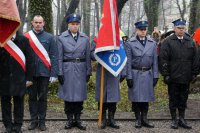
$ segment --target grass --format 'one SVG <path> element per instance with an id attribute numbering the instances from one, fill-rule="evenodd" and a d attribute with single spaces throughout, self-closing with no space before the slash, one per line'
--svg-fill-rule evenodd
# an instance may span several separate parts
<path id="1" fill-rule="evenodd" d="M 150 103 L 150 108 L 149 110 L 154 112 L 158 112 L 166 110 L 168 107 L 168 97 L 167 86 L 163 83 L 163 79 L 161 75 L 155 89 L 155 98 L 156 98 L 155 102 Z M 54 111 L 57 112 L 63 112 L 64 108 L 64 104 L 63 100 L 58 98 L 57 94 L 58 90 L 58 83 L 54 83 L 49 85 L 48 102 L 48 110 Z M 88 84 L 87 94 L 87 98 L 88 97 L 86 101 L 84 101 L 84 111 L 91 112 L 98 112 L 98 105 L 95 99 L 95 74 L 94 72 Z M 131 110 L 131 103 L 128 99 L 128 91 L 125 79 L 121 84 L 120 92 L 121 94 L 121 100 L 118 102 L 117 107 L 117 111 L 120 112 L 130 112 Z M 198 93 L 194 94 L 190 94 L 189 98 L 191 99 L 195 99 L 200 97 L 200 94 Z M 28 108 L 28 97 L 26 94 L 25 99 L 25 107 Z"/>

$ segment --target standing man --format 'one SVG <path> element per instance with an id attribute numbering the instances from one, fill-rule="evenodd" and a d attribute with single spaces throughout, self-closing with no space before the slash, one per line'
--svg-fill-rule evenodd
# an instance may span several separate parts
<path id="1" fill-rule="evenodd" d="M 24 112 L 24 97 L 26 90 L 26 81 L 27 83 L 32 81 L 33 59 L 33 52 L 30 46 L 28 39 L 22 35 L 21 34 L 20 36 L 18 31 L 17 33 L 12 39 L 7 42 L 7 45 L 0 49 L 0 93 L 1 99 L 2 119 L 3 123 L 6 129 L 5 133 L 10 133 L 13 131 L 16 133 L 22 133 L 21 127 L 22 127 Z M 14 124 L 12 121 L 12 104 L 11 99 L 13 99 L 14 109 Z"/>
<path id="2" fill-rule="evenodd" d="M 170 36 L 162 43 L 161 47 L 160 56 L 160 60 L 161 72 L 164 77 L 164 82 L 168 85 L 169 103 L 169 107 L 172 119 L 171 128 L 176 129 L 178 128 L 178 125 L 182 127 L 187 129 L 191 129 L 192 127 L 188 125 L 187 124 L 184 118 L 185 114 L 185 110 L 188 97 L 190 81 L 195 82 L 196 78 L 196 76 L 198 73 L 198 67 L 197 65 L 198 63 L 195 52 L 196 51 L 194 43 L 192 39 L 185 34 L 186 25 L 186 21 L 179 19 L 174 21 L 173 20 L 175 34 L 174 34 Z M 176 111 L 178 108 L 179 116 L 179 120 L 177 123 L 176 115 Z"/>
<path id="3" fill-rule="evenodd" d="M 148 22 L 146 21 L 140 21 L 136 23 L 135 22 L 136 32 L 136 37 L 133 37 L 127 42 L 126 49 L 128 61 L 127 62 L 127 84 L 129 88 L 128 91 L 128 95 L 129 99 L 132 103 L 132 109 L 135 113 L 136 121 L 135 126 L 136 128 L 140 128 L 143 126 L 151 128 L 155 127 L 149 123 L 147 119 L 147 115 L 149 106 L 148 102 L 153 101 L 155 100 L 154 95 L 154 87 L 156 84 L 158 80 L 158 68 L 157 59 L 156 44 L 152 39 L 147 37 L 147 32 Z"/>
<path id="4" fill-rule="evenodd" d="M 116 124 L 114 117 L 116 110 L 116 106 L 118 101 L 120 101 L 120 75 L 117 77 L 113 76 L 110 72 L 105 69 L 104 72 L 104 91 L 103 102 L 102 119 L 101 129 L 105 129 L 107 125 L 113 128 L 117 129 L 121 128 Z M 98 108 L 100 108 L 100 96 L 101 78 L 101 74 L 102 66 L 99 62 L 97 65 L 96 76 L 96 83 L 95 98 L 97 102 L 98 100 Z M 92 44 L 91 51 L 91 59 L 94 61 L 96 61 L 95 57 L 94 59 L 94 54 L 96 43 L 96 41 L 95 38 Z M 107 109 L 108 111 L 108 123 L 106 119 L 107 115 Z"/>
<path id="5" fill-rule="evenodd" d="M 58 79 L 60 83 L 59 89 L 58 96 L 65 101 L 65 106 L 64 110 L 67 116 L 68 121 L 67 122 L 65 126 L 65 129 L 70 129 L 74 126 L 75 126 L 82 130 L 86 130 L 86 128 L 82 123 L 80 119 L 81 114 L 83 109 L 83 101 L 86 100 L 87 96 L 87 82 L 89 81 L 91 73 L 90 47 L 89 38 L 83 33 L 79 32 L 79 30 L 81 19 L 80 15 L 76 14 L 71 14 L 67 17 L 66 21 L 68 25 L 68 30 L 64 32 L 59 36 L 58 35 L 59 64 L 58 62 L 59 68 L 59 74 Z M 73 119 L 74 116 L 74 121 Z"/>
<path id="6" fill-rule="evenodd" d="M 48 85 L 49 81 L 53 83 L 56 79 L 58 67 L 57 64 L 57 46 L 56 46 L 54 38 L 52 34 L 45 32 L 43 28 L 45 24 L 43 17 L 39 15 L 35 15 L 32 21 L 32 23 L 33 29 L 25 34 L 25 36 L 29 38 L 29 41 L 32 48 L 34 52 L 34 60 L 35 60 L 34 64 L 33 87 L 29 89 L 29 107 L 31 119 L 31 123 L 29 127 L 28 128 L 29 130 L 33 130 L 39 126 L 40 131 L 45 131 L 46 129 L 45 121 L 47 108 L 47 101 Z"/>

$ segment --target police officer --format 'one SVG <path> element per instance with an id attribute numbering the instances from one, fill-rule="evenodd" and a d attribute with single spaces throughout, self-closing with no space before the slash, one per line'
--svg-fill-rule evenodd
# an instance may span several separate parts
<path id="1" fill-rule="evenodd" d="M 135 126 L 136 128 L 140 128 L 143 126 L 151 128 L 155 127 L 149 123 L 147 119 L 147 116 L 149 104 L 148 102 L 156 100 L 154 98 L 154 87 L 156 84 L 158 80 L 158 68 L 157 59 L 156 44 L 152 39 L 147 37 L 147 32 L 148 22 L 146 21 L 140 21 L 136 23 L 135 22 L 136 32 L 136 37 L 132 37 L 127 43 L 126 47 L 127 59 L 128 57 L 127 66 L 127 84 L 129 88 L 128 91 L 128 95 L 129 99 L 132 103 L 132 109 L 135 113 L 136 121 Z"/>
<path id="2" fill-rule="evenodd" d="M 59 74 L 58 79 L 60 83 L 59 89 L 58 96 L 65 101 L 65 108 L 64 110 L 67 116 L 68 121 L 67 122 L 65 126 L 65 129 L 70 129 L 74 126 L 76 126 L 80 129 L 82 130 L 86 130 L 86 126 L 83 125 L 80 119 L 81 114 L 83 109 L 83 101 L 86 100 L 87 96 L 87 83 L 89 80 L 91 73 L 91 68 L 90 49 L 90 45 L 88 36 L 85 34 L 78 31 L 80 26 L 81 17 L 77 14 L 71 14 L 67 17 L 66 21 L 68 25 L 68 30 L 62 33 L 58 38 L 59 62 Z M 73 119 L 74 116 L 74 121 Z"/>
<path id="3" fill-rule="evenodd" d="M 26 90 L 26 81 L 29 82 L 33 81 L 32 80 L 33 60 L 33 51 L 31 50 L 29 42 L 27 38 L 17 32 L 16 37 L 15 35 L 12 39 L 13 44 L 11 45 L 15 45 L 20 49 L 17 51 L 21 51 L 23 56 L 25 57 L 25 65 L 24 63 L 25 68 L 22 67 L 16 58 L 13 57 L 17 55 L 13 55 L 11 54 L 4 48 L 0 48 L 0 92 L 1 100 L 2 116 L 2 120 L 4 125 L 6 129 L 5 133 L 10 133 L 13 131 L 16 133 L 22 133 L 22 132 L 21 128 L 23 123 L 24 107 L 24 97 Z M 14 124 L 12 121 L 12 104 L 11 99 L 13 99 L 14 109 Z M 19 57 L 21 56 L 16 56 Z M 24 58 L 19 58 L 22 59 Z"/>
<path id="4" fill-rule="evenodd" d="M 114 117 L 116 110 L 116 105 L 117 103 L 120 99 L 120 75 L 117 77 L 113 76 L 109 71 L 105 70 L 104 73 L 104 91 L 103 102 L 102 119 L 101 129 L 105 129 L 107 125 L 108 126 L 112 128 L 118 129 L 120 128 L 116 123 Z M 101 104 L 99 103 L 100 99 L 101 75 L 102 66 L 99 62 L 97 65 L 96 76 L 96 81 L 95 98 L 97 102 L 98 100 L 98 106 Z M 91 52 L 91 57 L 93 61 L 97 60 L 94 58 L 94 52 L 96 44 L 95 39 L 92 43 Z M 107 114 L 107 110 L 108 112 L 108 121 L 106 120 Z"/>
<path id="5" fill-rule="evenodd" d="M 48 85 L 49 81 L 53 82 L 56 80 L 58 68 L 57 57 L 57 48 L 53 35 L 44 31 L 44 27 L 45 23 L 43 17 L 39 15 L 35 15 L 32 21 L 32 23 L 33 29 L 25 34 L 26 37 L 28 37 L 32 48 L 34 52 L 34 62 L 33 87 L 29 89 L 29 107 L 31 119 L 31 122 L 28 128 L 29 130 L 33 130 L 39 126 L 40 131 L 45 131 L 46 129 L 45 121 L 47 108 L 47 101 Z"/>
<path id="6" fill-rule="evenodd" d="M 196 76 L 198 73 L 198 65 L 197 67 L 198 61 L 195 59 L 197 59 L 195 55 L 195 46 L 193 41 L 190 37 L 185 34 L 186 25 L 186 21 L 181 19 L 180 19 L 173 21 L 175 34 L 174 34 L 170 36 L 162 43 L 161 47 L 160 58 L 161 68 L 161 72 L 164 77 L 164 82 L 168 85 L 169 103 L 169 107 L 172 119 L 171 128 L 176 129 L 178 128 L 178 125 L 182 127 L 187 129 L 191 129 L 192 127 L 188 125 L 187 124 L 184 118 L 185 114 L 186 103 L 188 98 L 188 94 L 190 82 L 196 80 Z M 177 123 L 176 115 L 176 111 L 178 108 L 179 116 L 179 120 Z"/>

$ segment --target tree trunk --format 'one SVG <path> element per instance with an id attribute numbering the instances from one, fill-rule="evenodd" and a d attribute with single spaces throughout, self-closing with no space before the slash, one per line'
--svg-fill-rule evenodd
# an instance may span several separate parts
<path id="1" fill-rule="evenodd" d="M 74 13 L 79 4 L 80 0 L 71 0 L 71 1 L 67 10 L 64 18 L 62 22 L 61 28 L 61 32 L 65 32 L 63 31 L 67 30 L 68 26 L 67 28 L 66 19 L 66 17 L 71 14 Z"/>
<path id="2" fill-rule="evenodd" d="M 83 24 L 83 31 L 86 35 L 90 36 L 90 9 L 91 5 L 90 7 L 91 0 L 85 0 L 85 2 L 83 2 L 83 20 L 82 18 L 83 22 L 82 20 Z"/>
<path id="3" fill-rule="evenodd" d="M 191 4 L 190 12 L 189 27 L 189 33 L 192 34 L 193 34 L 194 30 L 199 27 L 200 21 L 200 12 L 199 14 L 200 10 L 200 0 L 191 0 L 190 6 Z"/>
<path id="4" fill-rule="evenodd" d="M 16 1 L 18 8 L 18 12 L 19 10 L 20 17 L 22 24 L 19 30 L 20 33 L 23 33 L 23 27 L 26 20 L 25 18 L 27 6 L 26 3 L 27 5 L 27 0 L 18 0 Z"/>
<path id="5" fill-rule="evenodd" d="M 118 14 L 119 16 L 125 4 L 128 0 L 117 0 L 117 6 Z"/>
<path id="6" fill-rule="evenodd" d="M 56 30 L 56 34 L 57 36 L 60 32 L 59 28 L 60 26 L 60 18 L 61 12 L 61 8 L 60 4 L 61 6 L 61 1 L 59 0 L 57 0 L 57 7 L 58 5 L 57 10 L 57 19 Z"/>
<path id="7" fill-rule="evenodd" d="M 99 5 L 97 1 L 98 0 L 95 0 L 95 7 L 96 11 L 95 9 L 96 14 L 96 18 L 97 26 L 97 30 L 99 30 L 100 26 L 100 16 Z"/>
<path id="8" fill-rule="evenodd" d="M 147 17 L 149 25 L 148 30 L 150 34 L 154 29 L 155 25 L 156 27 L 158 23 L 158 11 L 160 0 L 144 0 L 144 7 Z"/>
<path id="9" fill-rule="evenodd" d="M 44 29 L 48 32 L 53 33 L 53 27 L 52 12 L 52 0 L 29 0 L 29 7 L 28 9 L 30 10 L 28 10 L 30 14 L 30 18 L 32 22 L 33 17 L 36 15 L 40 15 L 44 18 L 45 24 Z"/>

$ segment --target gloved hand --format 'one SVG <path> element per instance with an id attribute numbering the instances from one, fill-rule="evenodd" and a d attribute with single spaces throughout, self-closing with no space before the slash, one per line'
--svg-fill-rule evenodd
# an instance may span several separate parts
<path id="1" fill-rule="evenodd" d="M 158 78 L 153 78 L 153 87 L 155 87 L 158 81 Z"/>
<path id="2" fill-rule="evenodd" d="M 165 76 L 164 78 L 164 82 L 165 84 L 169 84 L 170 82 L 170 76 Z"/>
<path id="3" fill-rule="evenodd" d="M 61 85 L 65 84 L 64 83 L 64 76 L 62 75 L 58 75 L 58 80 Z"/>
<path id="4" fill-rule="evenodd" d="M 120 83 L 126 78 L 121 76 L 120 79 Z"/>
<path id="5" fill-rule="evenodd" d="M 191 83 L 195 83 L 197 81 L 197 77 L 198 76 L 194 75 L 192 77 Z"/>
<path id="6" fill-rule="evenodd" d="M 86 78 L 86 82 L 89 82 L 90 78 L 90 75 L 87 75 Z"/>
<path id="7" fill-rule="evenodd" d="M 126 79 L 128 87 L 131 88 L 133 87 L 133 80 L 131 79 Z"/>
<path id="8" fill-rule="evenodd" d="M 56 82 L 57 78 L 55 77 L 50 77 L 49 81 L 51 82 L 49 83 L 53 83 Z"/>
<path id="9" fill-rule="evenodd" d="M 31 87 L 29 86 L 33 85 L 33 82 L 31 81 L 26 81 L 26 87 Z"/>

